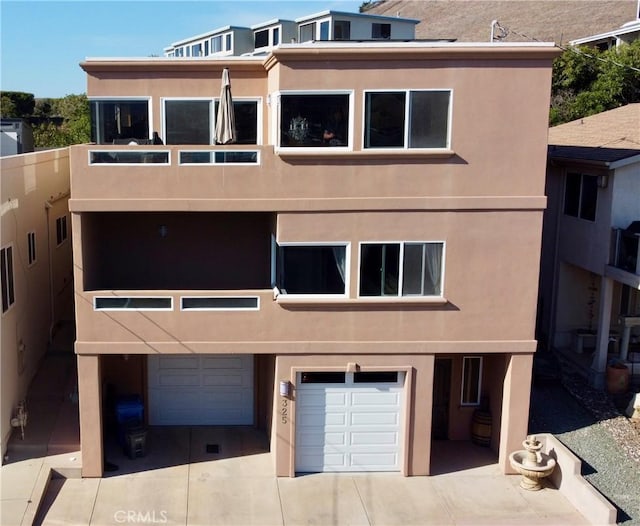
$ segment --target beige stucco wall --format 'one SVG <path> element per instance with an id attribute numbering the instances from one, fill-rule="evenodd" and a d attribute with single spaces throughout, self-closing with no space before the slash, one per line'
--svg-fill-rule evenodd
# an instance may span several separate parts
<path id="1" fill-rule="evenodd" d="M 25 399 L 29 385 L 46 350 L 52 325 L 60 321 L 73 319 L 72 290 L 71 239 L 56 247 L 56 218 L 67 214 L 69 238 L 71 229 L 67 203 L 69 192 L 69 155 L 67 148 L 56 150 L 5 157 L 0 160 L 1 184 L 1 246 L 13 245 L 15 304 L 2 315 L 1 380 L 0 438 L 3 456 L 11 433 L 10 420 L 19 400 Z M 28 266 L 27 232 L 36 233 L 36 262 Z M 47 213 L 46 201 L 52 204 Z M 52 241 L 49 247 L 48 235 Z"/>
<path id="2" fill-rule="evenodd" d="M 234 97 L 260 97 L 264 144 L 256 146 L 262 160 L 255 166 L 178 166 L 178 150 L 202 147 L 154 147 L 172 152 L 170 166 L 88 166 L 88 150 L 111 146 L 75 146 L 71 153 L 73 222 L 78 341 L 81 369 L 87 373 L 81 384 L 81 419 L 85 476 L 98 476 L 102 464 L 100 438 L 93 428 L 99 426 L 100 354 L 249 353 L 265 356 L 267 366 L 275 355 L 271 435 L 278 476 L 294 474 L 295 394 L 289 422 L 279 420 L 279 380 L 294 381 L 299 368 L 344 368 L 353 362 L 372 369 L 384 367 L 407 371 L 408 393 L 405 415 L 404 474 L 429 474 L 433 370 L 436 355 L 485 354 L 485 384 L 498 433 L 491 439 L 506 472 L 506 453 L 516 447 L 526 433 L 534 334 L 547 141 L 547 117 L 553 48 L 506 46 L 440 46 L 399 49 L 280 49 L 265 60 L 231 61 L 196 60 L 98 61 L 86 64 L 89 97 L 152 96 L 152 129 L 161 129 L 161 97 L 218 97 L 221 68 L 230 67 Z M 350 281 L 346 298 L 298 301 L 280 294 L 276 299 L 271 289 L 233 290 L 234 295 L 257 295 L 261 310 L 250 312 L 160 312 L 95 312 L 92 304 L 96 295 L 167 295 L 178 305 L 181 295 L 226 295 L 228 290 L 84 290 L 83 266 L 90 261 L 90 244 L 101 240 L 82 240 L 84 226 L 91 224 L 91 213 L 120 211 L 215 212 L 271 212 L 277 219 L 273 229 L 279 242 L 341 241 L 350 243 Z M 364 95 L 366 89 L 451 89 L 451 144 L 441 151 L 367 151 L 362 148 Z M 357 299 L 358 243 L 366 241 L 404 241 L 445 241 L 444 298 L 385 301 Z M 348 90 L 352 93 L 353 133 L 351 151 L 278 149 L 278 94 L 289 90 Z M 454 435 L 465 438 L 471 411 L 456 408 L 452 400 L 452 418 L 459 418 Z M 270 260 L 246 263 L 269 266 Z"/>

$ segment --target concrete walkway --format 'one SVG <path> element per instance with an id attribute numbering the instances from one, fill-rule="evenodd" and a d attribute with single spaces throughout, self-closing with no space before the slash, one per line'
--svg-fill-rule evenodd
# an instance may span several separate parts
<path id="1" fill-rule="evenodd" d="M 151 428 L 147 456 L 129 460 L 114 443 L 109 446 L 108 459 L 119 467 L 101 479 L 55 478 L 51 480 L 33 523 L 47 525 L 173 524 L 178 525 L 340 525 L 460 525 L 464 524 L 583 525 L 588 521 L 556 489 L 546 488 L 539 492 L 527 492 L 518 487 L 519 477 L 501 475 L 492 452 L 467 442 L 441 442 L 435 445 L 434 471 L 439 474 L 429 477 L 405 477 L 395 474 L 314 474 L 293 478 L 275 478 L 272 455 L 266 451 L 266 436 L 252 428 L 185 427 L 181 428 Z M 25 498 L 31 498 L 38 478 L 52 466 L 73 467 L 81 461 L 78 452 L 12 463 L 2 467 L 2 526 L 30 524 L 31 516 Z M 220 453 L 206 453 L 206 444 L 217 444 Z M 20 513 L 24 504 L 26 513 Z"/>

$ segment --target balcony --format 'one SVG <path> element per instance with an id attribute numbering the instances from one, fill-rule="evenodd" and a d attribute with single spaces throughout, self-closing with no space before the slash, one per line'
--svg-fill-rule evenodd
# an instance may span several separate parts
<path id="1" fill-rule="evenodd" d="M 627 229 L 613 228 L 613 244 L 612 265 L 617 268 L 621 269 L 636 275 L 640 275 L 640 221 L 634 221 Z"/>
<path id="2" fill-rule="evenodd" d="M 168 200 L 175 200 L 231 199 L 248 198 L 266 184 L 264 174 L 273 172 L 275 158 L 272 146 L 243 145 L 220 146 L 192 145 L 103 145 L 90 144 L 72 146 L 70 152 L 72 199 L 77 211 L 108 209 L 116 200 L 120 210 L 133 210 L 148 209 L 151 204 L 157 209 L 169 208 Z M 146 201 L 143 208 L 142 200 Z"/>

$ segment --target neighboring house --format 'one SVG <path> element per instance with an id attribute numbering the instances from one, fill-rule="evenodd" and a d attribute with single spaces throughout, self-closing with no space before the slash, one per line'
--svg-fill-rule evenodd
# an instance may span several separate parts
<path id="1" fill-rule="evenodd" d="M 628 44 L 640 38 L 640 0 L 637 4 L 637 8 L 634 20 L 622 24 L 619 28 L 602 33 L 572 40 L 569 43 L 574 46 L 585 45 L 598 48 L 603 51 L 614 47 L 618 47 L 624 44 Z"/>
<path id="2" fill-rule="evenodd" d="M 317 471 L 394 471 L 409 475 L 429 475 L 433 439 L 470 440 L 476 409 L 491 412 L 486 440 L 508 473 L 508 454 L 519 447 L 527 431 L 543 211 L 551 64 L 558 51 L 550 44 L 461 44 L 442 42 L 322 42 L 280 45 L 263 57 L 88 59 L 80 65 L 86 71 L 96 144 L 71 146 L 71 196 L 83 476 L 103 475 L 103 424 L 108 418 L 107 397 L 140 394 L 149 425 L 250 425 L 266 431 L 278 476 Z M 215 146 L 214 135 L 223 68 L 230 70 L 237 134 L 236 144 Z M 149 145 L 155 131 L 165 144 Z"/>
<path id="3" fill-rule="evenodd" d="M 11 118 L 2 118 L 0 121 L 0 157 L 25 153 L 34 152 L 33 132 L 31 127 L 27 121 L 23 119 Z"/>
<path id="4" fill-rule="evenodd" d="M 619 359 L 628 363 L 631 373 L 640 379 L 640 264 L 639 249 L 640 227 L 640 104 L 636 103 L 551 128 L 549 134 L 547 189 L 549 205 L 545 215 L 541 280 L 539 334 L 548 347 L 559 350 L 574 362 L 581 364 L 595 386 L 604 387 L 607 360 Z"/>
<path id="5" fill-rule="evenodd" d="M 4 157 L 0 160 L 1 184 L 1 263 L 2 311 L 0 368 L 1 382 L 0 438 L 3 458 L 12 429 L 10 423 L 19 403 L 26 397 L 28 387 L 48 346 L 49 340 L 60 322 L 73 320 L 72 293 L 71 222 L 68 210 L 69 184 L 69 154 L 67 148 Z"/>
<path id="6" fill-rule="evenodd" d="M 458 41 L 473 42 L 489 41 L 492 33 L 492 23 L 495 19 L 508 31 L 501 41 L 508 42 L 539 40 L 565 44 L 571 40 L 619 27 L 626 22 L 637 19 L 638 0 L 517 0 L 475 0 L 462 3 L 449 0 L 385 0 L 381 2 L 375 2 L 373 8 L 365 10 L 365 14 L 373 14 L 414 18 L 421 21 L 416 28 L 416 37 L 420 39 L 454 39 Z"/>
<path id="7" fill-rule="evenodd" d="M 191 37 L 173 43 L 164 50 L 166 57 L 192 57 L 258 55 L 265 54 L 282 43 L 323 41 L 404 40 L 415 40 L 415 27 L 420 20 L 335 11 L 329 10 L 299 18 L 294 21 L 277 19 L 254 25 L 250 28 L 234 26 L 226 26 L 204 34 Z"/>

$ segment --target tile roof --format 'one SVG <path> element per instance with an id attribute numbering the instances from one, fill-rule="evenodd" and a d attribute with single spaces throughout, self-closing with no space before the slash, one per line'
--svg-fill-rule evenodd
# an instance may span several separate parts
<path id="1" fill-rule="evenodd" d="M 631 149 L 640 151 L 640 103 L 635 103 L 556 126 L 549 129 L 549 144 L 554 145 L 592 147 L 611 149 Z"/>

